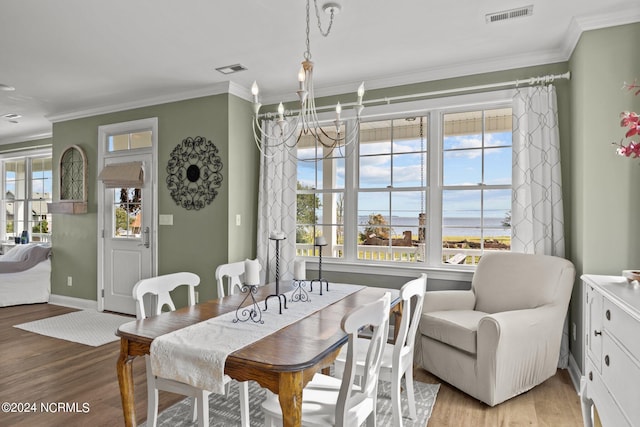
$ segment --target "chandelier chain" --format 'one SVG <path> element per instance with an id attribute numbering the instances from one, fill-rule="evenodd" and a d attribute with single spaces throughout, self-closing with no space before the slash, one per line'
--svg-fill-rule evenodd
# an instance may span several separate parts
<path id="1" fill-rule="evenodd" d="M 326 31 L 326 32 L 322 30 L 321 24 L 321 20 L 317 3 L 317 0 L 314 0 L 315 10 L 316 15 L 317 19 L 317 25 L 319 30 L 322 35 L 322 36 L 326 37 L 329 35 L 332 28 L 333 23 L 334 19 L 334 9 L 332 6 L 330 9 L 330 19 L 328 27 Z M 309 1 L 306 3 L 309 4 Z"/>
<path id="2" fill-rule="evenodd" d="M 305 60 L 309 61 L 311 60 L 310 41 L 310 0 L 307 0 L 306 7 L 306 50 L 304 54 Z M 317 3 L 317 0 L 314 0 L 315 11 L 317 20 L 317 24 L 319 31 L 322 36 L 327 37 L 330 33 L 334 20 L 334 10 L 332 7 L 330 10 L 330 19 L 329 24 L 326 31 L 322 30 L 321 20 Z"/>

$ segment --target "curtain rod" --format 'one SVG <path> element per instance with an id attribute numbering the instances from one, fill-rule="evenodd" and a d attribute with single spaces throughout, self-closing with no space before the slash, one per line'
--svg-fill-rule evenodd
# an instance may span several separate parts
<path id="1" fill-rule="evenodd" d="M 362 104 L 376 104 L 381 103 L 390 104 L 397 101 L 404 100 L 424 98 L 435 96 L 490 89 L 495 89 L 521 86 L 526 85 L 548 84 L 552 83 L 556 80 L 563 79 L 569 80 L 571 75 L 570 70 L 562 74 L 547 75 L 514 80 L 505 82 L 441 90 L 407 95 L 403 95 L 392 97 L 387 97 L 363 101 Z M 315 108 L 317 111 L 330 110 L 335 109 L 335 106 L 323 106 Z M 277 113 L 270 112 L 260 114 L 259 117 L 273 117 Z M 297 114 L 300 110 L 286 110 L 285 115 Z M 356 106 L 355 102 L 342 104 L 344 107 Z"/>

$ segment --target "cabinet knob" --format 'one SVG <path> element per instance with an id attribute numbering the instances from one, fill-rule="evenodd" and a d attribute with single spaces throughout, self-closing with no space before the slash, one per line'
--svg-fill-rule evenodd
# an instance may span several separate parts
<path id="1" fill-rule="evenodd" d="M 611 320 L 611 315 L 610 310 L 606 310 L 605 315 L 607 320 Z"/>
<path id="2" fill-rule="evenodd" d="M 594 330 L 594 335 L 597 336 L 601 335 L 603 333 L 600 331 Z"/>
<path id="3" fill-rule="evenodd" d="M 608 367 L 610 364 L 610 360 L 608 355 L 606 355 L 604 361 L 605 359 L 605 363 Z"/>
<path id="4" fill-rule="evenodd" d="M 594 380 L 593 379 L 593 374 L 591 370 L 588 375 L 590 381 Z"/>

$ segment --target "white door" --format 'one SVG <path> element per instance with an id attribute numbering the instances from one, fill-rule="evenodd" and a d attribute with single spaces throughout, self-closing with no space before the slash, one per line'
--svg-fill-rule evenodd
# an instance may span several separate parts
<path id="1" fill-rule="evenodd" d="M 157 118 L 135 121 L 99 127 L 99 143 L 101 147 L 98 158 L 98 167 L 100 172 L 105 166 L 123 163 L 142 162 L 144 180 L 140 188 L 109 188 L 99 179 L 98 186 L 98 309 L 136 315 L 136 311 L 132 293 L 133 286 L 141 279 L 154 276 L 157 272 L 156 216 L 157 202 L 157 180 L 155 176 L 157 159 Z"/>
<path id="2" fill-rule="evenodd" d="M 151 182 L 151 154 L 143 156 L 126 156 L 125 162 L 142 161 L 144 172 L 144 186 L 140 188 L 108 188 L 104 190 L 104 207 L 103 211 L 104 221 L 103 255 L 104 267 L 104 310 L 133 314 L 136 312 L 132 294 L 133 287 L 138 280 L 152 276 L 152 259 L 154 240 L 152 203 L 153 193 Z M 123 160 L 121 158 L 109 159 L 107 164 Z"/>

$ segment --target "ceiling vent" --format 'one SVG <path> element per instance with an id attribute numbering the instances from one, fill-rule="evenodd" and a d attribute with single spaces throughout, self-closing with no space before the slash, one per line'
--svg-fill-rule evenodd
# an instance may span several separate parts
<path id="1" fill-rule="evenodd" d="M 10 120 L 15 119 L 22 117 L 21 115 L 14 113 L 8 113 L 2 116 L 2 117 Z"/>
<path id="2" fill-rule="evenodd" d="M 491 23 L 513 19 L 518 18 L 530 16 L 533 14 L 533 5 L 523 7 L 489 14 L 485 15 L 486 23 Z"/>
<path id="3" fill-rule="evenodd" d="M 235 64 L 233 65 L 232 65 L 216 68 L 216 70 L 223 74 L 231 74 L 246 70 L 248 69 L 244 66 L 240 64 Z"/>

